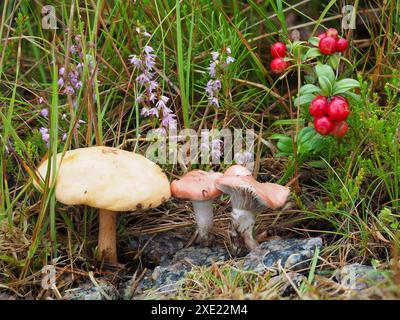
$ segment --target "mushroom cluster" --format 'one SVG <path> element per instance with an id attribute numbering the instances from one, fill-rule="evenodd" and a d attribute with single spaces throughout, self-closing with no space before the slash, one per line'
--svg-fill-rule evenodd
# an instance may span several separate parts
<path id="1" fill-rule="evenodd" d="M 167 178 L 159 166 L 141 155 L 110 147 L 98 146 L 67 151 L 63 156 L 60 152 L 57 156 L 57 166 L 55 190 L 56 200 L 67 205 L 85 205 L 99 209 L 99 227 L 98 246 L 99 258 L 110 264 L 117 263 L 116 228 L 117 212 L 134 211 L 141 209 L 155 208 L 170 198 L 170 185 Z M 38 176 L 45 180 L 49 164 L 48 160 L 44 160 L 37 169 Z M 41 191 L 41 186 L 35 182 L 36 187 Z M 52 177 L 52 167 L 49 175 Z"/>
<path id="2" fill-rule="evenodd" d="M 171 193 L 173 197 L 187 199 L 192 201 L 194 214 L 198 229 L 198 238 L 199 242 L 205 245 L 209 244 L 213 225 L 213 200 L 223 192 L 230 195 L 232 210 L 231 214 L 233 230 L 234 233 L 238 233 L 242 238 L 246 247 L 251 250 L 256 250 L 258 245 L 253 235 L 253 231 L 257 215 L 269 208 L 274 209 L 280 208 L 285 204 L 290 193 L 290 189 L 275 183 L 261 183 L 255 180 L 248 169 L 240 165 L 234 165 L 227 169 L 224 174 L 198 170 L 194 170 L 186 174 L 179 180 L 173 181 L 171 185 Z"/>
<path id="3" fill-rule="evenodd" d="M 199 170 L 190 171 L 178 180 L 174 180 L 171 185 L 159 166 L 143 156 L 111 147 L 98 146 L 72 150 L 57 154 L 57 169 L 55 177 L 55 196 L 58 201 L 67 205 L 85 205 L 99 209 L 99 227 L 98 246 L 99 258 L 110 264 L 117 264 L 116 227 L 117 212 L 132 211 L 143 209 L 155 208 L 170 198 L 171 194 L 176 198 L 191 200 L 198 230 L 198 242 L 204 245 L 210 245 L 212 241 L 213 217 L 213 201 L 223 193 L 230 195 L 232 210 L 231 216 L 234 233 L 241 236 L 246 247 L 251 250 L 257 250 L 257 243 L 253 235 L 253 230 L 257 214 L 269 208 L 274 209 L 282 207 L 286 202 L 290 192 L 289 188 L 273 183 L 261 183 L 256 181 L 249 170 L 239 165 L 232 166 L 226 170 L 224 174 Z M 36 170 L 38 175 L 44 182 L 48 175 L 52 186 L 53 167 L 49 159 L 44 159 Z M 42 183 L 35 181 L 35 187 L 42 191 Z"/>

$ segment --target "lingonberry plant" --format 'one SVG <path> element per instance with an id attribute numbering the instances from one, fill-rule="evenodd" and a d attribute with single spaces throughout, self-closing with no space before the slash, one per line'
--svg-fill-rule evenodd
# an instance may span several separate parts
<path id="1" fill-rule="evenodd" d="M 306 71 L 309 66 L 313 68 L 311 73 L 308 73 L 306 77 L 307 81 L 300 89 L 299 93 L 295 100 L 300 108 L 303 106 L 308 105 L 309 114 L 313 117 L 314 127 L 317 132 L 322 135 L 331 135 L 336 138 L 340 138 L 344 136 L 348 129 L 348 125 L 346 121 L 350 114 L 350 104 L 347 98 L 358 98 L 351 90 L 360 86 L 357 80 L 349 78 L 341 78 L 339 71 L 340 60 L 346 60 L 339 54 L 346 50 L 348 46 L 348 42 L 345 38 L 340 38 L 337 29 L 329 28 L 326 32 L 321 34 L 317 37 L 313 37 L 309 39 L 308 43 L 301 42 L 296 45 L 300 47 L 301 60 Z"/>
<path id="2" fill-rule="evenodd" d="M 298 94 L 293 100 L 295 106 L 300 109 L 298 114 L 304 114 L 306 120 L 309 116 L 303 110 L 308 110 L 312 120 L 310 126 L 299 130 L 296 137 L 290 137 L 283 135 L 276 135 L 271 138 L 278 139 L 277 144 L 280 154 L 296 160 L 298 165 L 302 165 L 305 160 L 321 154 L 320 152 L 327 143 L 326 136 L 330 135 L 337 139 L 344 137 L 349 128 L 347 121 L 351 109 L 349 99 L 358 99 L 357 95 L 351 91 L 359 86 L 359 81 L 349 78 L 342 78 L 339 69 L 341 61 L 349 63 L 341 54 L 348 48 L 348 41 L 340 37 L 336 29 L 330 28 L 326 32 L 311 38 L 307 41 L 296 41 L 285 46 L 285 57 L 282 57 L 282 46 L 279 41 L 271 46 L 271 52 L 275 59 L 271 63 L 271 70 L 275 73 L 281 73 L 288 69 L 288 65 L 293 63 L 293 68 L 302 72 L 304 82 L 300 87 Z M 302 131 L 306 130 L 307 135 Z M 284 61 L 285 65 L 279 61 Z M 287 176 L 284 180 L 291 177 Z"/>

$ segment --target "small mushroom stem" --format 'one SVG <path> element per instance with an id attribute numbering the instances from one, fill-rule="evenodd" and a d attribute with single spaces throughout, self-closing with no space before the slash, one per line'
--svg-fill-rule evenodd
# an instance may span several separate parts
<path id="1" fill-rule="evenodd" d="M 213 226 L 213 204 L 212 199 L 208 201 L 192 201 L 193 209 L 198 230 L 198 241 L 202 244 L 209 245 L 210 240 L 210 234 L 212 230 Z"/>
<path id="2" fill-rule="evenodd" d="M 102 259 L 106 262 L 114 264 L 118 262 L 117 254 L 116 237 L 116 223 L 117 213 L 109 210 L 101 209 L 99 211 L 99 229 L 98 244 L 99 258 Z"/>
<path id="3" fill-rule="evenodd" d="M 232 219 L 233 228 L 240 234 L 244 241 L 245 245 L 249 250 L 253 251 L 257 249 L 258 245 L 257 241 L 254 239 L 253 232 L 254 227 L 256 219 L 256 215 L 253 212 L 246 210 L 235 208 L 233 208 L 231 213 Z"/>

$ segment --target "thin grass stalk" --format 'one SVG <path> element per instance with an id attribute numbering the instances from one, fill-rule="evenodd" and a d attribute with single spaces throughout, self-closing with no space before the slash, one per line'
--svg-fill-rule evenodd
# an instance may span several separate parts
<path id="1" fill-rule="evenodd" d="M 53 63 L 52 82 L 52 97 L 51 102 L 50 125 L 50 144 L 49 163 L 51 158 L 52 175 L 51 179 L 52 183 L 55 183 L 57 171 L 57 164 L 58 142 L 58 77 L 58 68 L 56 63 Z M 50 237 L 52 245 L 52 249 L 53 257 L 57 257 L 56 220 L 56 201 L 54 189 L 50 194 L 50 204 L 49 208 L 50 224 Z M 54 53 L 55 43 L 52 49 L 52 58 L 55 62 L 55 51 Z"/>
<path id="2" fill-rule="evenodd" d="M 180 92 L 184 124 L 185 129 L 190 127 L 189 108 L 189 102 L 187 98 L 184 70 L 183 42 L 182 33 L 182 25 L 180 7 L 180 1 L 176 0 L 176 29 L 178 61 L 178 76 L 180 87 Z"/>

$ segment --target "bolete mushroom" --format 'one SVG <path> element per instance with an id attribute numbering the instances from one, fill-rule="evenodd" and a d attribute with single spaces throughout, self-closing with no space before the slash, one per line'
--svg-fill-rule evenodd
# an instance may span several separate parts
<path id="1" fill-rule="evenodd" d="M 240 234 L 244 241 L 246 247 L 250 250 L 255 250 L 258 246 L 253 234 L 253 230 L 255 223 L 257 214 L 264 211 L 268 208 L 275 209 L 282 207 L 285 203 L 290 193 L 289 188 L 273 183 L 259 183 L 250 175 L 226 175 L 216 180 L 215 184 L 217 188 L 225 193 L 230 195 L 232 208 L 232 223 L 234 230 Z"/>
<path id="2" fill-rule="evenodd" d="M 55 189 L 55 196 L 58 201 L 67 205 L 85 205 L 99 209 L 99 228 L 98 245 L 99 257 L 109 263 L 117 263 L 116 230 L 116 220 L 117 212 L 138 210 L 157 207 L 170 197 L 170 186 L 167 178 L 158 165 L 138 154 L 110 147 L 97 146 L 67 151 L 62 159 L 62 153 L 57 154 L 57 175 Z M 39 166 L 37 170 L 40 177 L 45 180 L 49 160 L 45 159 Z M 35 183 L 36 187 L 40 189 L 39 185 Z"/>
<path id="3" fill-rule="evenodd" d="M 171 193 L 173 197 L 177 198 L 190 200 L 193 206 L 193 210 L 198 230 L 198 243 L 205 245 L 209 245 L 211 241 L 210 233 L 211 233 L 213 226 L 213 200 L 223 193 L 215 187 L 215 180 L 223 176 L 221 173 L 211 172 L 207 172 L 200 170 L 193 170 L 184 175 L 178 180 L 174 180 L 171 184 Z"/>

